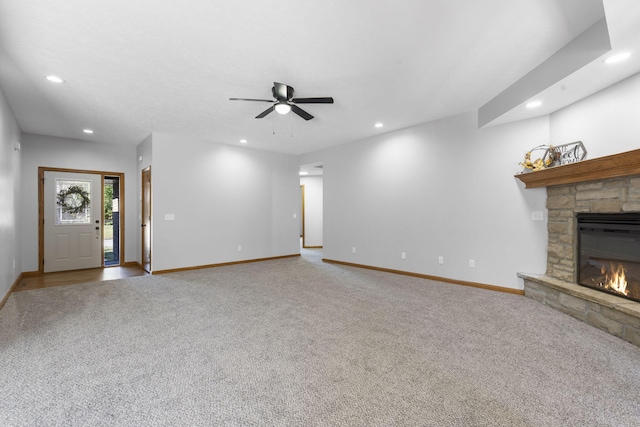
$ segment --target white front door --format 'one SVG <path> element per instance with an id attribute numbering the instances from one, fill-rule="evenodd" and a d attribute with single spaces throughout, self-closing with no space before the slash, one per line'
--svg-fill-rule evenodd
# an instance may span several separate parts
<path id="1" fill-rule="evenodd" d="M 51 272 L 101 267 L 103 262 L 102 243 L 102 178 L 100 174 L 91 174 L 44 171 L 44 272 Z"/>

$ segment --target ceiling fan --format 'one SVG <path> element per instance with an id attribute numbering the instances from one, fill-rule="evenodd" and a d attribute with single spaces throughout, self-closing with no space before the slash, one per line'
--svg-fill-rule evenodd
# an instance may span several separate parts
<path id="1" fill-rule="evenodd" d="M 230 100 L 253 101 L 274 103 L 274 104 L 254 118 L 260 119 L 274 111 L 282 114 L 286 114 L 292 111 L 307 121 L 315 117 L 313 116 L 296 105 L 297 104 L 331 104 L 335 101 L 330 97 L 293 98 L 294 88 L 285 84 L 274 82 L 272 89 L 274 100 L 239 98 L 230 98 Z"/>

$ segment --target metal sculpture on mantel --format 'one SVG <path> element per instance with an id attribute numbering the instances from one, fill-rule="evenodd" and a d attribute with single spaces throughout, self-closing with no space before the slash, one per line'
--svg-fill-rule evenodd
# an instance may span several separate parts
<path id="1" fill-rule="evenodd" d="M 586 158 L 587 152 L 581 140 L 571 143 L 560 145 L 540 145 L 530 150 L 525 154 L 524 161 L 519 164 L 526 168 L 524 172 L 541 170 L 546 168 L 579 162 Z M 531 160 L 532 153 L 536 151 L 544 151 L 543 155 L 539 158 L 535 160 Z"/>

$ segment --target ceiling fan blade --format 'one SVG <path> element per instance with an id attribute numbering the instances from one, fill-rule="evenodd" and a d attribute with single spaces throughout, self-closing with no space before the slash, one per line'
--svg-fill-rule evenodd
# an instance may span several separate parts
<path id="1" fill-rule="evenodd" d="M 265 117 L 265 116 L 274 111 L 275 107 L 273 105 L 266 110 L 261 113 L 257 116 L 254 118 L 259 119 Z"/>
<path id="2" fill-rule="evenodd" d="M 274 86 L 272 90 L 274 97 L 279 100 L 290 100 L 293 95 L 294 89 L 291 87 L 285 84 L 274 82 Z"/>
<path id="3" fill-rule="evenodd" d="M 291 107 L 292 111 L 307 121 L 314 118 L 315 117 L 295 105 L 291 105 Z"/>
<path id="4" fill-rule="evenodd" d="M 229 100 L 233 100 L 250 101 L 268 102 L 275 102 L 272 100 L 257 99 L 241 98 L 229 98 Z"/>
<path id="5" fill-rule="evenodd" d="M 312 97 L 310 98 L 297 98 L 291 99 L 292 102 L 302 104 L 321 103 L 326 104 L 330 104 L 334 103 L 334 101 L 332 97 Z"/>

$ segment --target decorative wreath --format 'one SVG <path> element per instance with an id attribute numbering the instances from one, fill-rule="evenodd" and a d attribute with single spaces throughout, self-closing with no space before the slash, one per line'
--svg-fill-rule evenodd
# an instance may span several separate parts
<path id="1" fill-rule="evenodd" d="M 57 195 L 57 202 L 61 207 L 63 212 L 71 214 L 76 214 L 84 212 L 90 205 L 90 198 L 88 192 L 78 185 L 72 185 L 65 190 L 61 190 Z"/>

